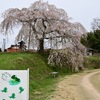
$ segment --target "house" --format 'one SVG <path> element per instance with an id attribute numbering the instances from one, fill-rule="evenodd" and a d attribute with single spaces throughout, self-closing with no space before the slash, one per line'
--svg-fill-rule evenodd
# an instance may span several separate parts
<path id="1" fill-rule="evenodd" d="M 87 55 L 92 56 L 94 53 L 94 49 L 90 48 L 87 48 Z"/>
<path id="2" fill-rule="evenodd" d="M 12 46 L 8 48 L 7 47 L 6 52 L 19 52 L 20 51 L 19 46 L 20 45 L 10 45 Z"/>

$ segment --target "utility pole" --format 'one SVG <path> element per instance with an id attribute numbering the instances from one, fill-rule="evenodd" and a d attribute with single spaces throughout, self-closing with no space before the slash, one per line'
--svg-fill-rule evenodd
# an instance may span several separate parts
<path id="1" fill-rule="evenodd" d="M 3 39 L 3 43 L 2 47 L 3 51 L 5 50 L 6 46 L 6 39 Z"/>

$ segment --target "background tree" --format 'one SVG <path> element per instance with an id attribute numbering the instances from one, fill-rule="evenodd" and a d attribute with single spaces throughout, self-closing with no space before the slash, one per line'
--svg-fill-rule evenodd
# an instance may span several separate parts
<path id="1" fill-rule="evenodd" d="M 93 31 L 98 30 L 100 30 L 100 18 L 94 18 L 92 24 L 91 22 L 91 27 Z"/>
<path id="2" fill-rule="evenodd" d="M 93 32 L 88 32 L 87 35 L 87 37 L 82 37 L 81 39 L 81 43 L 87 47 L 88 49 L 90 47 L 91 48 L 94 43 L 96 39 Z"/>
<path id="3" fill-rule="evenodd" d="M 100 19 L 98 18 L 94 18 L 96 19 L 93 19 L 92 25 L 91 23 L 92 29 L 93 31 L 92 32 L 88 32 L 87 34 L 88 35 L 84 37 L 84 35 L 81 39 L 81 43 L 87 47 L 92 48 L 96 50 L 100 51 Z"/>

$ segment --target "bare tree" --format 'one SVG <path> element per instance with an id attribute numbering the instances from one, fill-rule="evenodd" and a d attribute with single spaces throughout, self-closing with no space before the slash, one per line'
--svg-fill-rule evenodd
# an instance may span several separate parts
<path id="1" fill-rule="evenodd" d="M 100 18 L 94 18 L 92 24 L 91 22 L 92 29 L 93 31 L 100 30 Z"/>
<path id="2" fill-rule="evenodd" d="M 43 52 L 44 50 L 44 39 L 55 40 L 56 40 L 56 45 L 59 42 L 63 43 L 62 42 L 62 40 L 66 38 L 72 40 L 72 42 L 76 42 L 75 44 L 77 45 L 76 39 L 78 42 L 79 40 L 80 39 L 76 38 L 76 34 L 79 33 L 84 33 L 86 32 L 82 25 L 78 23 L 70 23 L 69 21 L 69 17 L 68 17 L 66 12 L 62 9 L 59 9 L 53 5 L 48 4 L 48 2 L 44 2 L 41 0 L 35 2 L 28 8 L 22 8 L 21 10 L 17 8 L 8 9 L 3 15 L 4 19 L 1 24 L 0 26 L 1 30 L 4 34 L 12 33 L 13 31 L 13 27 L 17 27 L 15 26 L 20 25 L 22 26 L 21 29 L 18 34 L 16 38 L 16 40 L 25 40 L 28 44 L 28 48 L 30 48 L 30 45 L 38 45 L 37 47 L 40 52 Z M 73 36 L 74 34 L 75 36 Z M 60 38 L 58 39 L 56 38 Z M 79 43 L 78 45 L 80 45 Z M 61 41 L 60 39 L 61 38 Z"/>

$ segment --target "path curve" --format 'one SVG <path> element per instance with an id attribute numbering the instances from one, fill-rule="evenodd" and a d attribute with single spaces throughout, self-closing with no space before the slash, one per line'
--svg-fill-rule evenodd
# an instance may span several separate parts
<path id="1" fill-rule="evenodd" d="M 77 74 L 71 75 L 68 76 L 68 75 L 61 79 L 57 85 L 57 88 L 56 88 L 54 93 L 50 96 L 50 100 L 100 100 L 100 94 L 93 85 L 90 80 L 90 79 L 92 76 L 100 73 L 100 70 L 96 70 L 92 72 L 90 71 L 85 72 Z"/>
<path id="2" fill-rule="evenodd" d="M 84 99 L 87 100 L 100 100 L 100 94 L 97 90 L 93 85 L 90 80 L 90 79 L 92 76 L 100 73 L 100 71 L 95 71 L 97 72 L 93 72 L 86 75 L 82 78 L 81 85 L 83 90 L 84 96 L 85 94 Z"/>

